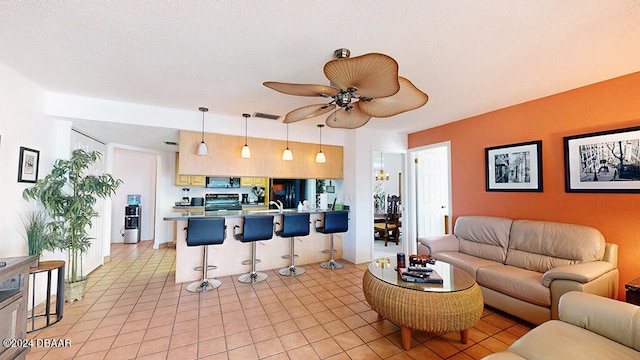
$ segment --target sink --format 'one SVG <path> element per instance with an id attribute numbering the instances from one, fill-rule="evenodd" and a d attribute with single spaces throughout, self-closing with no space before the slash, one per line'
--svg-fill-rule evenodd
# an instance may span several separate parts
<path id="1" fill-rule="evenodd" d="M 295 212 L 298 210 L 296 209 L 283 209 L 282 211 L 277 209 L 267 209 L 263 210 L 249 210 L 248 213 L 251 214 L 269 214 L 286 213 Z"/>

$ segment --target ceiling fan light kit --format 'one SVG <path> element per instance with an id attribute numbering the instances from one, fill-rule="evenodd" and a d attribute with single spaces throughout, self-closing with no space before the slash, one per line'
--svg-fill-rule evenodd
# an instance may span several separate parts
<path id="1" fill-rule="evenodd" d="M 245 119 L 245 143 L 242 149 L 241 156 L 243 158 L 250 158 L 251 156 L 251 152 L 247 142 L 248 137 L 248 122 L 247 124 L 248 119 L 251 115 L 247 113 L 243 113 L 242 115 Z"/>
<path id="2" fill-rule="evenodd" d="M 317 126 L 320 130 L 320 140 L 319 144 L 320 146 L 319 151 L 316 156 L 316 160 L 315 158 L 316 163 L 325 163 L 326 161 L 326 157 L 324 153 L 322 151 L 322 128 L 325 126 L 322 124 L 318 124 Z"/>
<path id="3" fill-rule="evenodd" d="M 199 107 L 199 111 L 203 112 L 202 113 L 202 132 L 201 143 L 198 145 L 197 150 L 197 155 L 202 156 L 208 155 L 208 149 L 206 144 L 204 141 L 204 116 L 205 112 L 208 112 L 208 108 L 204 107 Z"/>
<path id="4" fill-rule="evenodd" d="M 329 112 L 333 112 L 325 121 L 327 126 L 337 128 L 354 129 L 366 125 L 372 116 L 382 118 L 392 116 L 424 106 L 428 100 L 428 95 L 421 91 L 408 80 L 398 75 L 398 63 L 392 58 L 386 55 L 378 53 L 372 53 L 350 58 L 350 50 L 342 48 L 334 51 L 335 59 L 326 63 L 324 67 L 324 74 L 333 86 L 310 84 L 299 84 L 265 81 L 263 85 L 279 92 L 291 95 L 328 98 L 328 103 L 309 105 L 293 110 L 286 115 L 283 122 L 288 124 L 318 116 Z"/>

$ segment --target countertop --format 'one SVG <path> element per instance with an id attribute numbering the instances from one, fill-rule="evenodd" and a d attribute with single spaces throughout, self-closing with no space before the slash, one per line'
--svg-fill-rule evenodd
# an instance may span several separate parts
<path id="1" fill-rule="evenodd" d="M 168 221 L 173 221 L 186 220 L 193 217 L 215 217 L 236 218 L 248 216 L 271 215 L 278 216 L 287 213 L 306 213 L 315 214 L 333 211 L 327 209 L 323 210 L 319 209 L 303 210 L 299 211 L 296 209 L 285 209 L 281 211 L 274 209 L 268 210 L 246 210 L 224 211 L 211 211 L 189 212 L 175 212 L 172 214 L 164 217 L 163 220 Z"/>

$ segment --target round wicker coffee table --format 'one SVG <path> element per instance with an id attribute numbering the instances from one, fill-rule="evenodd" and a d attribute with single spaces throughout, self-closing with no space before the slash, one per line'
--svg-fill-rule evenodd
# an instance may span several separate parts
<path id="1" fill-rule="evenodd" d="M 410 350 L 412 329 L 437 333 L 444 333 L 454 331 L 460 331 L 461 341 L 465 345 L 468 341 L 468 330 L 480 319 L 483 309 L 483 297 L 479 287 L 471 275 L 462 270 L 444 262 L 439 262 L 430 266 L 444 279 L 442 284 L 404 282 L 396 271 L 396 260 L 393 258 L 373 260 L 363 278 L 363 289 L 365 297 L 371 308 L 384 318 L 400 326 L 402 333 L 402 345 L 405 350 Z"/>

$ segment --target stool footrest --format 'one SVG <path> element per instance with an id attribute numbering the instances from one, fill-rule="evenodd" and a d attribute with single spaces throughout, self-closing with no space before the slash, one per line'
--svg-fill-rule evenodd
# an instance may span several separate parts
<path id="1" fill-rule="evenodd" d="M 246 260 L 242 262 L 242 265 L 250 265 L 252 264 L 252 260 Z M 256 264 L 261 262 L 261 260 L 260 259 L 256 259 L 255 262 Z"/>
<path id="2" fill-rule="evenodd" d="M 292 257 L 288 254 L 286 255 L 281 256 L 282 259 L 289 259 Z M 299 258 L 299 255 L 294 255 L 294 258 Z"/>
<path id="3" fill-rule="evenodd" d="M 217 266 L 213 265 L 208 265 L 207 268 L 207 270 L 213 270 L 217 269 Z M 193 268 L 193 270 L 198 271 L 202 271 L 202 266 L 197 266 Z"/>
<path id="4" fill-rule="evenodd" d="M 328 249 L 326 250 L 320 251 L 324 254 L 337 253 L 337 250 L 333 249 L 334 250 Z"/>

